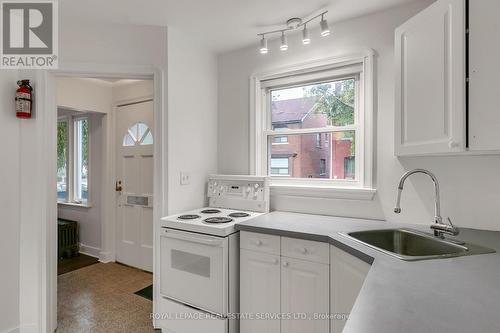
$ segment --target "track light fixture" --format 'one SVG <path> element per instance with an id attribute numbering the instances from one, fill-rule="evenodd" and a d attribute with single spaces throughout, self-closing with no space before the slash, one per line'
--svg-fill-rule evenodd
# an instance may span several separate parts
<path id="1" fill-rule="evenodd" d="M 310 44 L 311 40 L 310 38 L 309 31 L 308 32 L 307 27 L 305 23 L 304 26 L 302 33 L 302 43 L 305 45 Z"/>
<path id="2" fill-rule="evenodd" d="M 268 52 L 267 40 L 263 34 L 260 43 L 260 50 L 259 50 L 261 54 L 267 54 Z"/>
<path id="3" fill-rule="evenodd" d="M 330 36 L 330 30 L 326 21 L 325 16 L 329 11 L 325 11 L 306 20 L 299 18 L 292 18 L 286 21 L 286 28 L 260 33 L 257 35 L 261 37 L 259 52 L 262 54 L 267 54 L 269 51 L 267 43 L 266 35 L 270 35 L 280 33 L 281 35 L 281 39 L 280 50 L 284 51 L 288 50 L 288 43 L 287 39 L 286 32 L 296 30 L 302 27 L 302 42 L 305 46 L 311 43 L 311 39 L 307 28 L 307 24 L 316 19 L 321 17 L 320 24 L 320 32 L 322 37 Z"/>
<path id="4" fill-rule="evenodd" d="M 324 15 L 321 15 L 320 27 L 321 29 L 321 36 L 324 37 L 328 36 L 330 33 L 330 29 L 329 29 L 327 21 L 324 19 Z"/>
<path id="5" fill-rule="evenodd" d="M 280 50 L 283 51 L 289 50 L 288 49 L 288 47 L 287 38 L 284 31 L 282 31 L 281 40 Z"/>

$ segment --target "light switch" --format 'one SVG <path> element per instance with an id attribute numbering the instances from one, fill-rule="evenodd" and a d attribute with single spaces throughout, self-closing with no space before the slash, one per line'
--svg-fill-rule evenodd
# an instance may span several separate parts
<path id="1" fill-rule="evenodd" d="M 181 172 L 180 175 L 180 184 L 183 185 L 189 185 L 190 183 L 190 174 L 186 172 Z"/>

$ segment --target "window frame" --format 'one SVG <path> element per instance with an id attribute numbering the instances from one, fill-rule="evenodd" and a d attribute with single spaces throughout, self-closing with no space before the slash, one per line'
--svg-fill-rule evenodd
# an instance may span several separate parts
<path id="1" fill-rule="evenodd" d="M 250 78 L 250 157 L 250 173 L 267 176 L 271 160 L 267 152 L 270 147 L 268 136 L 274 133 L 270 124 L 271 115 L 267 107 L 270 103 L 269 88 L 287 87 L 304 85 L 308 83 L 317 83 L 356 76 L 359 83 L 358 92 L 358 113 L 352 130 L 356 130 L 356 169 L 359 176 L 355 181 L 318 178 L 287 178 L 270 176 L 271 189 L 278 189 L 288 195 L 293 195 L 300 192 L 301 195 L 341 197 L 345 196 L 371 200 L 376 192 L 373 186 L 372 178 L 373 170 L 373 135 L 374 129 L 373 106 L 373 93 L 374 83 L 373 64 L 374 52 L 370 50 L 366 52 L 294 65 L 264 73 L 253 74 Z M 349 130 L 351 126 L 344 126 L 338 127 L 332 126 L 319 129 L 287 129 L 287 135 L 317 133 L 329 133 Z M 352 68 L 359 68 L 358 72 L 352 72 Z M 318 188 L 322 191 L 314 191 Z M 325 189 L 331 190 L 326 193 Z M 295 190 L 300 187 L 300 191 Z"/>
<path id="2" fill-rule="evenodd" d="M 88 207 L 89 209 L 92 205 L 91 204 L 91 149 L 92 143 L 91 132 L 92 122 L 89 114 L 80 114 L 78 115 L 70 115 L 58 117 L 58 122 L 67 122 L 68 126 L 68 138 L 67 161 L 67 192 L 66 201 L 58 200 L 58 204 L 73 206 Z M 76 190 L 77 162 L 76 164 L 77 142 L 76 138 L 77 134 L 76 131 L 77 121 L 84 119 L 88 121 L 88 160 L 87 183 L 87 200 L 83 201 L 77 200 Z"/>

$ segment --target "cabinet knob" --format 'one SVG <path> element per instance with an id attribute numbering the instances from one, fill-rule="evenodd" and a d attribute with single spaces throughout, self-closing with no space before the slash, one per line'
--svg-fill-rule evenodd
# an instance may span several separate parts
<path id="1" fill-rule="evenodd" d="M 284 262 L 283 263 L 283 267 L 288 267 L 289 265 L 290 264 L 286 261 Z"/>
<path id="2" fill-rule="evenodd" d="M 260 246 L 264 243 L 260 240 L 258 240 L 254 243 L 258 246 Z"/>
<path id="3" fill-rule="evenodd" d="M 460 144 L 458 144 L 460 143 L 452 140 L 450 140 L 448 144 L 449 146 L 449 148 L 455 148 L 459 147 Z"/>

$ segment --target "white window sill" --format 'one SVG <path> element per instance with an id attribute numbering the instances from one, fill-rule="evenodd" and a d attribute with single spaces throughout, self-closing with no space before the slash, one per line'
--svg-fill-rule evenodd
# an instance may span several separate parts
<path id="1" fill-rule="evenodd" d="M 91 208 L 92 206 L 92 204 L 90 203 L 80 203 L 62 202 L 58 202 L 58 207 L 59 205 L 64 206 L 72 207 L 87 208 Z"/>
<path id="2" fill-rule="evenodd" d="M 337 199 L 360 200 L 365 200 L 369 201 L 373 199 L 376 193 L 376 189 L 368 188 L 341 187 L 323 186 L 293 185 L 281 185 L 273 184 L 271 187 L 271 195 L 299 197 L 309 197 L 320 198 Z"/>

